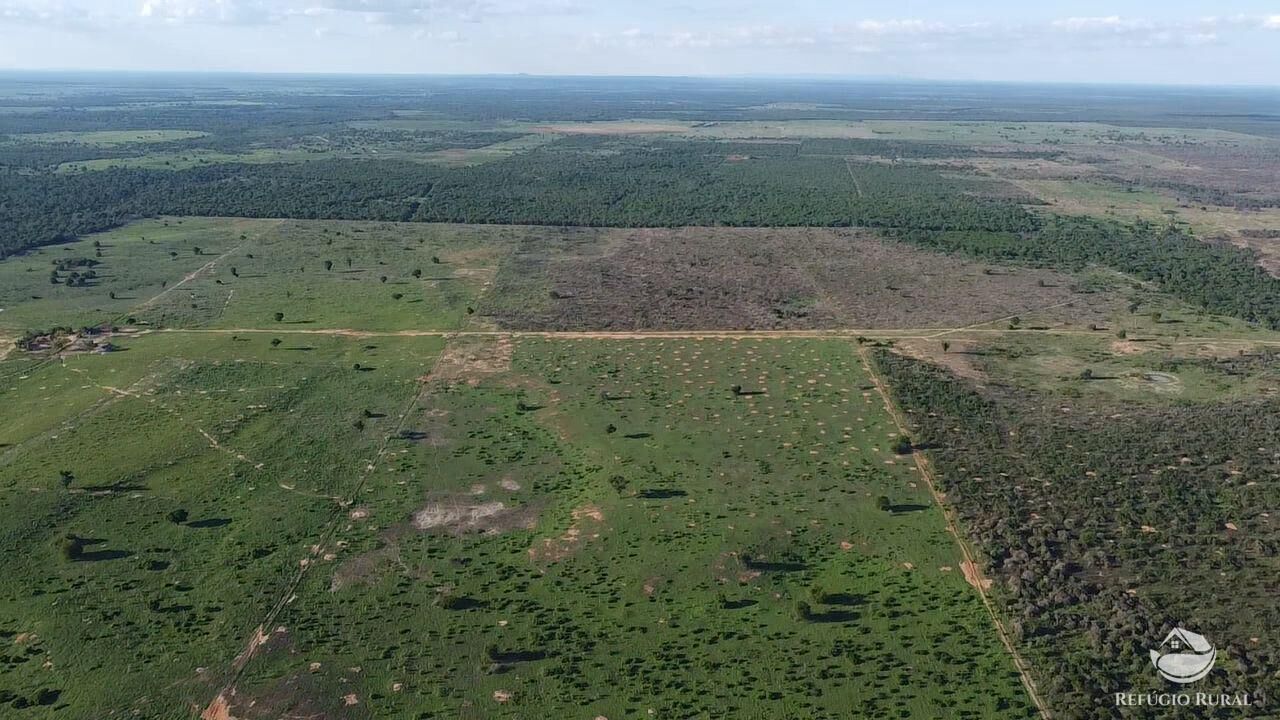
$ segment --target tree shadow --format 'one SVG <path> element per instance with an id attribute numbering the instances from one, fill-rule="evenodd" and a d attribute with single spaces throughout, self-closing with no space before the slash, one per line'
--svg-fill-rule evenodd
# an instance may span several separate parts
<path id="1" fill-rule="evenodd" d="M 233 521 L 228 518 L 210 518 L 202 520 L 194 521 L 187 523 L 187 527 L 198 529 L 204 529 L 222 527 L 229 524 Z"/>
<path id="2" fill-rule="evenodd" d="M 827 612 L 817 613 L 811 613 L 806 619 L 811 622 L 818 623 L 842 623 L 855 621 L 859 617 L 858 613 L 846 610 L 832 610 Z"/>
<path id="3" fill-rule="evenodd" d="M 773 561 L 763 561 L 755 560 L 748 556 L 743 556 L 743 565 L 749 569 L 764 572 L 800 572 L 807 569 L 807 564 L 801 562 Z"/>
<path id="4" fill-rule="evenodd" d="M 889 513 L 896 514 L 918 512 L 927 510 L 929 506 L 921 504 L 893 504 L 888 507 Z"/>
<path id="5" fill-rule="evenodd" d="M 133 551 L 117 550 L 98 550 L 94 551 L 82 552 L 76 559 L 77 561 L 94 562 L 107 561 L 121 559 L 130 557 L 134 555 Z"/>
<path id="6" fill-rule="evenodd" d="M 646 439 L 652 437 L 652 433 L 644 432 L 638 433 L 632 433 L 622 436 L 627 439 Z"/>
<path id="7" fill-rule="evenodd" d="M 680 497 L 684 497 L 688 495 L 687 491 L 676 489 L 653 488 L 643 490 L 636 494 L 638 497 L 646 499 L 666 499 Z"/>
<path id="8" fill-rule="evenodd" d="M 865 597 L 857 594 L 841 592 L 842 593 L 833 593 L 823 597 L 823 604 L 848 607 L 862 605 L 865 601 Z"/>
<path id="9" fill-rule="evenodd" d="M 118 482 L 110 485 L 102 485 L 82 486 L 80 489 L 85 492 L 135 492 L 149 490 L 146 486 L 133 483 Z"/>

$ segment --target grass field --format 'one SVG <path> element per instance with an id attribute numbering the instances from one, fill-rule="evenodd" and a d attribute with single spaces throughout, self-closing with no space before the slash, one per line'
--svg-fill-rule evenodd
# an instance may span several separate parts
<path id="1" fill-rule="evenodd" d="M 850 342 L 785 340 L 490 341 L 445 349 L 423 398 L 342 524 L 269 632 L 270 639 L 226 699 L 232 712 L 251 706 L 272 713 L 438 717 L 849 717 L 1027 717 L 1034 714 L 976 596 L 965 583 L 957 551 L 909 458 L 894 454 L 895 435 Z M 892 512 L 876 508 L 881 495 L 891 498 Z"/>
<path id="2" fill-rule="evenodd" d="M 123 350 L 106 355 L 79 355 L 37 365 L 10 359 L 0 364 L 0 396 L 8 409 L 0 426 L 0 481 L 7 511 L 2 532 L 6 560 L 0 592 L 0 631 L 5 639 L 5 702 L 45 704 L 72 718 L 135 714 L 158 718 L 187 718 L 219 682 L 259 619 L 264 616 L 335 511 L 337 499 L 352 491 L 384 440 L 376 425 L 363 432 L 352 425 L 367 404 L 397 410 L 417 393 L 417 380 L 441 345 L 436 339 L 389 339 L 376 344 L 338 338 L 320 338 L 273 348 L 264 338 L 251 342 L 222 337 L 157 337 L 117 340 Z M 64 554 L 68 534 L 81 539 L 82 551 L 71 560 Z M 352 370 L 357 360 L 368 370 Z"/>
<path id="3" fill-rule="evenodd" d="M 6 700 L 73 716 L 188 717 L 209 705 L 248 718 L 289 715 L 470 717 L 647 716 L 862 717 L 1030 717 L 1035 713 L 978 597 L 967 584 L 956 546 L 912 461 L 894 450 L 897 438 L 850 338 L 582 339 L 504 335 L 416 336 L 417 332 L 486 328 L 468 312 L 518 248 L 541 248 L 564 229 L 166 218 L 0 262 L 7 337 L 34 326 L 136 322 L 111 337 L 113 352 L 11 353 L 0 365 L 0 492 L 5 498 L 0 631 L 13 647 L 6 655 Z M 77 258 L 96 260 L 96 276 L 84 287 L 50 283 L 49 272 Z"/>
<path id="4" fill-rule="evenodd" d="M 204 137 L 209 133 L 187 130 L 138 130 L 83 131 L 73 131 L 38 133 L 26 133 L 10 137 L 23 141 L 39 143 L 66 143 L 104 147 L 111 147 L 132 144 L 145 144 L 160 143 Z"/>
<path id="5" fill-rule="evenodd" d="M 551 230 L 410 224 L 171 218 L 144 222 L 67 244 L 43 248 L 0 264 L 0 327 L 15 331 L 133 320 L 154 326 L 203 327 L 357 328 L 366 330 L 457 329 L 467 323 L 480 295 L 497 272 L 497 263 L 518 238 Z M 50 276 L 57 263 L 89 259 L 97 276 L 82 286 L 66 286 L 69 271 L 60 273 L 57 285 Z M 278 324 L 273 318 L 278 311 L 285 314 Z"/>
<path id="6" fill-rule="evenodd" d="M 1007 717 L 1032 714 L 978 600 L 963 578 L 953 542 L 908 458 L 894 454 L 894 433 L 849 340 L 456 340 L 442 351 L 440 339 L 287 334 L 277 347 L 261 337 L 168 333 L 117 339 L 121 351 L 36 364 L 19 357 L 0 363 L 0 398 L 13 410 L 0 425 L 0 458 L 8 513 L 0 627 L 17 651 L 8 655 L 8 692 L 77 715 L 124 713 L 180 719 L 234 682 L 236 717 L 325 711 L 335 718 L 416 712 L 466 717 L 549 716 L 584 708 L 599 714 L 845 717 L 852 706 L 864 717 L 895 717 L 901 707 L 926 716 Z M 67 535 L 87 540 L 78 559 L 60 555 Z M 267 622 L 264 644 L 236 660 L 260 623 Z M 956 677 L 982 678 L 983 693 L 954 689 Z M 299 562 L 316 565 L 294 584 Z M 892 512 L 875 507 L 881 494 L 892 500 Z"/>

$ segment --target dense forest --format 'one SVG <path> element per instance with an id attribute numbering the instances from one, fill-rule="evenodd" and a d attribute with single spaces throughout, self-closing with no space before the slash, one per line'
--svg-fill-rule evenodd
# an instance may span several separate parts
<path id="1" fill-rule="evenodd" d="M 302 164 L 220 164 L 181 170 L 110 170 L 73 174 L 0 173 L 0 250 L 12 252 L 112 226 L 127 219 L 163 214 L 506 223 L 629 227 L 699 225 L 772 226 L 870 226 L 962 231 L 1023 231 L 1035 229 L 1038 221 L 1017 204 L 977 196 L 980 185 L 947 178 L 926 169 L 868 164 L 851 167 L 839 158 L 780 158 L 762 162 L 732 162 L 712 143 L 661 143 L 608 152 L 531 151 L 496 162 L 453 169 L 405 161 L 325 160 Z M 854 172 L 865 191 L 855 191 Z"/>
<path id="2" fill-rule="evenodd" d="M 1057 716 L 1066 720 L 1121 717 L 1109 693 L 1160 689 L 1145 652 L 1178 623 L 1215 637 L 1224 658 L 1208 682 L 1215 691 L 1270 695 L 1280 690 L 1274 671 L 1280 656 L 1275 648 L 1249 639 L 1267 636 L 1280 620 L 1274 600 L 1280 593 L 1274 560 L 1280 549 L 1280 535 L 1266 512 L 1280 503 L 1275 479 L 1280 476 L 1280 405 L 1274 400 L 1152 408 L 1067 402 L 1009 388 L 985 394 L 938 367 L 881 349 L 875 358 L 913 426 L 913 441 L 927 450 L 949 503 L 957 509 L 965 532 L 976 542 L 1017 639 L 1038 658 L 1037 667 L 1055 669 L 1036 676 Z M 1220 717 L 1210 709 L 1180 708 L 1150 717 Z M 1263 707 L 1250 711 L 1231 710 L 1233 717 L 1271 717 Z M 1222 576 L 1231 576 L 1231 590 L 1223 591 Z"/>

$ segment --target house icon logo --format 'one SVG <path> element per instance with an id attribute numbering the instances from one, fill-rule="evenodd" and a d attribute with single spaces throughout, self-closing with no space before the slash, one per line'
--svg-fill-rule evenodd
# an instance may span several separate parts
<path id="1" fill-rule="evenodd" d="M 1215 664 L 1217 653 L 1216 648 L 1203 636 L 1177 626 L 1166 636 L 1159 649 L 1149 651 L 1152 663 L 1160 675 L 1171 682 L 1186 684 L 1200 680 L 1211 672 Z"/>

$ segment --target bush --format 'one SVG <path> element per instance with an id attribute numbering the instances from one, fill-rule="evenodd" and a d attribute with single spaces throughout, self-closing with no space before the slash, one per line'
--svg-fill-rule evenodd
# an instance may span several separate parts
<path id="1" fill-rule="evenodd" d="M 61 555 L 67 560 L 72 561 L 80 559 L 83 555 L 85 544 L 85 540 L 72 534 L 68 534 L 63 539 L 60 545 Z"/>

